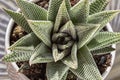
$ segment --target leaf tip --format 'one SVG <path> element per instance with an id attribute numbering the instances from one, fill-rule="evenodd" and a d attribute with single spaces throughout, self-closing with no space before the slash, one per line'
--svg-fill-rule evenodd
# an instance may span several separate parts
<path id="1" fill-rule="evenodd" d="M 30 66 L 33 64 L 30 60 L 29 63 Z"/>
<path id="2" fill-rule="evenodd" d="M 32 20 L 28 20 L 27 19 L 28 23 L 32 23 Z"/>
<path id="3" fill-rule="evenodd" d="M 10 47 L 9 46 L 8 50 L 12 50 L 14 48 Z"/>
<path id="4" fill-rule="evenodd" d="M 2 10 L 8 14 L 12 11 L 6 8 L 2 8 Z"/>
<path id="5" fill-rule="evenodd" d="M 73 67 L 70 68 L 77 69 L 78 67 L 78 65 L 74 64 Z"/>
<path id="6" fill-rule="evenodd" d="M 33 63 L 30 58 L 29 63 L 30 67 Z"/>
<path id="7" fill-rule="evenodd" d="M 56 62 L 60 60 L 59 59 L 58 57 L 54 57 L 54 61 Z"/>
<path id="8" fill-rule="evenodd" d="M 31 66 L 31 65 L 35 64 L 34 61 L 34 55 L 32 55 L 29 61 L 29 65 Z"/>

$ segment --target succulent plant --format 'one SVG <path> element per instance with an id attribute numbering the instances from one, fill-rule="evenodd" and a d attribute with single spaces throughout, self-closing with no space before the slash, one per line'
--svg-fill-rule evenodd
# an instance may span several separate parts
<path id="1" fill-rule="evenodd" d="M 80 0 L 77 4 L 72 7 L 69 0 L 50 0 L 48 10 L 45 9 L 33 3 L 22 0 L 16 0 L 18 6 L 21 10 L 21 14 L 10 10 L 4 9 L 14 20 L 17 24 L 23 28 L 28 34 L 17 41 L 12 45 L 10 46 L 9 50 L 11 50 L 11 54 L 7 54 L 7 55 L 3 57 L 3 61 L 8 62 L 12 62 L 29 61 L 30 65 L 40 63 L 47 63 L 46 71 L 47 79 L 50 80 L 66 80 L 66 77 L 68 70 L 72 71 L 77 77 L 82 79 L 85 80 L 102 80 L 102 77 L 97 67 L 92 55 L 97 55 L 106 54 L 114 50 L 114 49 L 110 47 L 113 44 L 120 42 L 120 33 L 116 32 L 113 32 L 101 31 L 105 25 L 115 17 L 120 11 L 120 10 L 113 10 L 103 11 L 110 0 L 93 0 L 95 1 L 91 2 L 88 0 Z"/>

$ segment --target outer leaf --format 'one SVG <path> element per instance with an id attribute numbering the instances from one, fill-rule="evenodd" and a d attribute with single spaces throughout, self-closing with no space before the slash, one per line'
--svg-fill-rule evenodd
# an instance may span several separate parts
<path id="1" fill-rule="evenodd" d="M 76 29 L 79 41 L 78 42 L 78 49 L 79 49 L 91 40 L 95 35 L 98 30 L 98 28 L 101 26 L 98 24 L 82 24 L 84 25 L 80 25 L 76 26 Z"/>
<path id="2" fill-rule="evenodd" d="M 32 32 L 31 28 L 29 26 L 27 21 L 23 15 L 19 13 L 6 9 L 4 9 L 8 14 L 9 15 L 13 18 L 16 23 L 22 27 L 25 31 L 29 33 Z"/>
<path id="3" fill-rule="evenodd" d="M 67 49 L 61 52 L 58 52 L 58 49 L 56 44 L 53 44 L 52 47 L 52 51 L 54 52 L 52 52 L 55 63 L 56 62 L 60 60 L 66 56 L 69 52 L 69 49 Z"/>
<path id="4" fill-rule="evenodd" d="M 71 55 L 63 59 L 62 58 L 62 62 L 71 68 L 76 69 L 78 68 L 78 64 L 77 55 L 77 44 L 74 44 L 71 51 Z"/>
<path id="5" fill-rule="evenodd" d="M 112 10 L 108 11 L 103 11 L 89 16 L 88 19 L 88 23 L 100 24 L 101 27 L 98 29 L 100 30 L 110 21 L 120 12 L 120 10 Z"/>
<path id="6" fill-rule="evenodd" d="M 120 42 L 120 33 L 114 32 L 115 33 L 111 32 L 101 32 L 92 40 L 91 41 L 88 45 L 89 49 L 92 50 L 100 49 L 106 47 L 107 47 L 113 44 Z"/>
<path id="7" fill-rule="evenodd" d="M 16 0 L 16 1 L 18 5 L 22 11 L 22 12 L 25 16 L 26 17 L 29 19 L 36 20 L 47 20 L 47 11 L 41 7 L 33 3 L 23 0 Z"/>
<path id="8" fill-rule="evenodd" d="M 69 34 L 73 37 L 71 38 L 76 39 L 76 31 L 74 27 L 75 27 L 72 22 L 73 21 L 68 21 L 65 25 L 61 27 L 60 32 L 70 33 Z"/>
<path id="9" fill-rule="evenodd" d="M 41 41 L 38 39 L 34 33 L 29 33 L 29 34 L 21 38 L 12 45 L 11 45 L 9 49 L 12 50 L 26 50 L 24 51 L 29 50 L 27 51 L 32 50 L 33 50 Z"/>
<path id="10" fill-rule="evenodd" d="M 31 57 L 29 63 L 31 64 L 29 65 L 39 63 L 44 63 L 53 62 L 54 60 L 52 56 L 51 51 L 49 49 L 45 44 L 42 43 L 37 46 L 38 48 L 37 49 Z"/>
<path id="11" fill-rule="evenodd" d="M 20 51 L 22 50 L 17 51 L 13 51 L 9 54 L 4 57 L 3 56 L 3 61 L 10 62 L 15 62 L 26 61 L 30 60 L 30 58 L 35 51 L 39 49 L 39 46 L 38 48 L 39 45 L 33 50 L 31 51 Z"/>
<path id="12" fill-rule="evenodd" d="M 53 23 L 50 21 L 35 21 L 29 20 L 29 23 L 31 28 L 38 38 L 42 40 L 42 42 L 44 42 L 47 46 L 51 47 L 51 43 L 50 39 L 51 31 L 53 27 Z"/>
<path id="13" fill-rule="evenodd" d="M 62 3 L 63 0 L 50 0 L 49 4 L 48 13 L 48 20 L 55 22 L 56 17 L 61 3 Z M 69 10 L 71 6 L 70 3 L 70 1 L 69 0 L 65 0 L 66 2 L 67 9 Z"/>
<path id="14" fill-rule="evenodd" d="M 90 15 L 101 11 L 104 10 L 104 9 L 110 1 L 111 0 L 93 0 L 95 1 L 91 3 L 90 6 Z"/>
<path id="15" fill-rule="evenodd" d="M 70 68 L 71 71 L 76 75 L 77 75 L 78 78 L 82 78 L 82 80 L 90 80 L 88 79 L 95 80 L 103 80 L 101 75 L 96 65 L 91 53 L 90 52 L 86 46 L 82 47 L 78 52 L 78 67 L 79 68 L 75 69 Z"/>
<path id="16" fill-rule="evenodd" d="M 10 50 L 21 51 L 19 50 L 26 51 L 30 51 L 34 50 L 34 47 L 36 46 L 31 45 L 29 46 L 19 46 L 7 48 Z"/>
<path id="17" fill-rule="evenodd" d="M 70 68 L 65 65 L 60 61 L 59 61 L 55 63 L 54 62 L 52 63 L 48 63 L 47 66 L 47 71 L 46 69 L 47 73 L 46 71 L 47 77 L 47 79 L 50 80 L 62 80 L 62 79 L 68 70 Z"/>
<path id="18" fill-rule="evenodd" d="M 73 22 L 76 23 L 86 23 L 87 22 L 87 18 L 89 14 L 89 0 L 81 0 L 83 1 L 79 1 L 79 3 L 78 3 L 73 7 L 71 8 L 70 12 L 70 16 Z"/>
<path id="19" fill-rule="evenodd" d="M 11 53 L 5 56 L 4 56 L 2 60 L 6 62 L 17 62 L 24 61 L 28 61 L 33 53 L 33 51 L 15 51 L 17 52 L 13 51 Z"/>
<path id="20" fill-rule="evenodd" d="M 70 20 L 70 19 L 67 9 L 66 5 L 65 0 L 63 0 L 62 4 L 60 5 L 60 9 L 59 7 L 58 13 L 56 17 L 54 28 L 54 32 L 58 32 L 58 28 L 59 29 L 61 25 L 65 24 L 66 22 Z"/>
<path id="21" fill-rule="evenodd" d="M 95 50 L 91 50 L 91 53 L 97 55 L 106 54 L 111 52 L 115 50 L 114 48 L 110 47 L 106 47 L 104 48 L 103 48 Z"/>

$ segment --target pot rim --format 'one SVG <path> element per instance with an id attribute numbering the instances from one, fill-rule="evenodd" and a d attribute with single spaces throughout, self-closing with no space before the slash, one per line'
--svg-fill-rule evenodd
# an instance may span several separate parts
<path id="1" fill-rule="evenodd" d="M 12 18 L 9 22 L 9 24 L 8 24 L 5 36 L 5 52 L 8 54 L 10 54 L 11 51 L 9 50 L 8 49 L 10 45 L 10 37 L 12 29 L 14 25 L 14 21 Z M 110 53 L 112 55 L 111 64 L 109 67 L 108 66 L 106 70 L 102 75 L 103 79 L 105 79 L 108 75 L 109 74 L 114 63 L 116 51 L 117 50 L 113 51 Z M 11 64 L 15 69 L 17 72 L 19 69 L 19 68 L 15 62 L 11 62 Z M 112 28 L 109 22 L 106 26 L 106 28 L 107 28 L 109 32 L 113 32 Z M 30 0 L 30 2 L 35 2 L 39 0 L 37 0 Z M 114 44 L 111 46 L 114 48 L 116 48 L 116 45 Z M 21 10 L 19 9 L 16 11 L 18 12 Z"/>

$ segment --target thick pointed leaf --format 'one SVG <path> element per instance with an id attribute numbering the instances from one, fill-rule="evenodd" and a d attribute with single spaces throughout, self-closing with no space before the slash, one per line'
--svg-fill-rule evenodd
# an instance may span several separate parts
<path id="1" fill-rule="evenodd" d="M 56 17 L 60 6 L 63 0 L 50 0 L 49 4 L 48 13 L 48 20 L 55 22 Z M 65 0 L 66 2 L 67 9 L 69 10 L 71 6 L 70 3 L 70 1 L 69 0 Z"/>
<path id="2" fill-rule="evenodd" d="M 70 7 L 71 9 L 71 4 L 70 0 L 65 0 L 67 9 L 69 13 Z"/>
<path id="3" fill-rule="evenodd" d="M 77 55 L 77 44 L 74 44 L 71 51 L 71 55 L 70 55 L 67 57 L 63 59 L 62 60 L 63 63 L 67 65 L 67 66 L 71 68 L 76 69 L 78 68 L 78 64 Z"/>
<path id="4" fill-rule="evenodd" d="M 88 45 L 88 46 L 90 50 L 94 50 L 104 48 L 109 46 L 113 44 L 115 44 L 119 42 L 120 42 L 120 33 L 114 32 L 115 33 L 111 32 L 101 32 L 92 40 L 91 40 L 89 44 Z"/>
<path id="5" fill-rule="evenodd" d="M 48 62 L 47 67 L 46 71 L 48 72 L 46 72 L 47 78 L 49 80 L 62 80 L 62 79 L 68 70 L 70 68 L 68 67 L 60 61 L 56 62 L 55 64 L 55 62 L 49 63 Z"/>
<path id="6" fill-rule="evenodd" d="M 27 51 L 32 50 L 41 42 L 33 32 L 31 33 L 30 33 L 27 35 L 21 38 L 12 45 L 11 45 L 9 49 L 12 50 L 23 50 Z"/>
<path id="7" fill-rule="evenodd" d="M 95 35 L 98 30 L 98 28 L 101 26 L 98 24 L 82 24 L 84 25 L 80 25 L 76 26 L 76 29 L 79 41 L 78 42 L 78 49 L 79 49 L 91 40 Z"/>
<path id="8" fill-rule="evenodd" d="M 28 21 L 29 23 L 31 28 L 36 35 L 41 41 L 42 39 L 42 43 L 43 41 L 47 46 L 51 47 L 51 43 L 50 39 L 51 33 L 53 27 L 53 23 L 50 21 L 34 21 L 30 20 Z"/>
<path id="9" fill-rule="evenodd" d="M 69 52 L 69 49 L 65 49 L 64 51 L 60 52 L 59 52 L 56 44 L 53 44 L 52 47 L 52 52 L 55 63 L 56 62 L 60 60 L 66 56 Z"/>
<path id="10" fill-rule="evenodd" d="M 87 18 L 89 14 L 89 0 L 81 0 L 83 1 L 80 0 L 75 6 L 71 8 L 70 12 L 70 16 L 73 22 L 76 23 L 86 23 L 87 22 Z"/>
<path id="11" fill-rule="evenodd" d="M 58 32 L 58 28 L 59 29 L 61 25 L 65 24 L 66 22 L 70 20 L 70 19 L 67 9 L 65 0 L 63 0 L 63 1 L 59 8 L 58 13 L 56 17 L 54 28 L 54 32 Z"/>
<path id="12" fill-rule="evenodd" d="M 93 50 L 91 50 L 91 53 L 95 55 L 97 55 L 106 54 L 111 52 L 115 50 L 114 48 L 110 47 L 106 47 L 104 48 Z"/>
<path id="13" fill-rule="evenodd" d="M 12 51 L 9 55 L 8 53 L 5 57 L 4 56 L 2 60 L 6 62 L 16 62 L 25 61 L 29 61 L 34 52 L 39 49 L 38 45 L 39 46 L 38 44 L 37 47 L 33 50 L 28 50 L 30 51 L 22 50 L 23 51 L 19 50 L 15 51 L 17 50 Z"/>
<path id="14" fill-rule="evenodd" d="M 4 9 L 7 13 L 7 14 L 11 16 L 18 25 L 22 27 L 25 31 L 29 33 L 32 32 L 31 28 L 29 26 L 27 21 L 23 15 L 19 13 L 6 9 Z"/>
<path id="15" fill-rule="evenodd" d="M 75 27 L 72 22 L 73 21 L 68 21 L 65 25 L 61 27 L 60 32 L 64 32 L 70 34 L 74 40 L 75 38 L 76 40 L 76 32 Z"/>
<path id="16" fill-rule="evenodd" d="M 26 17 L 29 19 L 36 20 L 47 20 L 47 11 L 41 7 L 33 3 L 23 0 L 16 0 L 17 4 L 20 8 L 22 11 L 22 12 L 25 16 Z"/>
<path id="17" fill-rule="evenodd" d="M 104 10 L 104 9 L 110 1 L 111 0 L 94 0 L 90 5 L 90 15 L 101 11 Z"/>
<path id="18" fill-rule="evenodd" d="M 52 54 L 48 47 L 43 43 L 42 43 L 37 46 L 38 48 L 37 49 L 31 57 L 29 63 L 31 64 L 29 65 L 39 63 L 44 63 L 53 62 L 54 60 L 52 56 Z"/>
<path id="19" fill-rule="evenodd" d="M 9 54 L 8 54 L 2 58 L 3 61 L 8 62 L 17 62 L 24 61 L 28 61 L 33 53 L 33 51 L 13 51 Z"/>
<path id="20" fill-rule="evenodd" d="M 89 16 L 88 19 L 88 23 L 99 24 L 100 24 L 101 27 L 98 29 L 100 30 L 109 22 L 120 12 L 120 10 L 111 10 L 109 11 L 103 11 Z"/>
<path id="21" fill-rule="evenodd" d="M 34 50 L 35 46 L 32 45 L 28 46 L 24 45 L 26 46 L 21 46 L 11 47 L 7 49 L 9 50 L 13 50 L 18 51 L 22 50 L 23 51 L 30 51 Z"/>
<path id="22" fill-rule="evenodd" d="M 76 75 L 77 75 L 78 78 L 82 78 L 82 80 L 90 80 L 88 79 L 95 80 L 103 80 L 101 75 L 97 67 L 92 55 L 86 46 L 82 47 L 79 51 L 78 49 L 78 67 L 79 68 L 75 69 L 70 68 L 71 71 Z"/>

